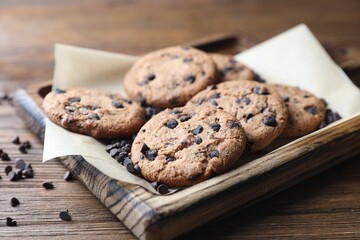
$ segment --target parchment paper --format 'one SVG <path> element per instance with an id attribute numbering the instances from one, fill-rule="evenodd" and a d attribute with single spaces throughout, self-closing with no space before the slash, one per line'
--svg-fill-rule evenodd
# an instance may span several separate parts
<path id="1" fill-rule="evenodd" d="M 310 91 L 327 101 L 330 108 L 340 113 L 343 118 L 360 113 L 360 91 L 336 64 L 331 59 L 307 27 L 301 24 L 248 50 L 236 55 L 236 59 L 248 65 L 269 82 L 280 83 L 297 86 Z M 137 58 L 137 57 L 57 44 L 55 48 L 55 68 L 53 86 L 61 88 L 78 87 L 103 89 L 124 94 L 121 79 Z M 70 132 L 58 126 L 47 120 L 44 147 L 43 162 L 47 161 L 56 157 L 71 155 L 81 155 L 87 161 L 99 170 L 110 177 L 123 182 L 141 185 L 153 193 L 158 194 L 148 182 L 127 172 L 125 168 L 112 159 L 106 151 L 104 145 L 91 137 Z"/>

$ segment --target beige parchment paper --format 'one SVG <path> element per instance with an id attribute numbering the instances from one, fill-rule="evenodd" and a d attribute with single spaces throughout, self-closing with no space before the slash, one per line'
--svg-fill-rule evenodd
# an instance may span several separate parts
<path id="1" fill-rule="evenodd" d="M 237 55 L 236 59 L 248 65 L 269 82 L 280 83 L 297 86 L 310 91 L 327 101 L 330 108 L 338 112 L 344 119 L 360 112 L 360 91 L 345 74 L 332 60 L 305 24 L 301 24 Z M 55 68 L 53 82 L 53 87 L 63 88 L 78 87 L 110 90 L 125 95 L 121 80 L 126 72 L 136 60 L 137 57 L 58 44 L 55 47 Z M 127 172 L 125 168 L 109 156 L 105 149 L 105 145 L 91 137 L 70 132 L 47 120 L 46 125 L 43 160 L 44 162 L 57 157 L 72 155 L 80 155 L 101 172 L 110 177 L 123 182 L 140 185 L 152 192 L 158 194 L 148 182 Z"/>

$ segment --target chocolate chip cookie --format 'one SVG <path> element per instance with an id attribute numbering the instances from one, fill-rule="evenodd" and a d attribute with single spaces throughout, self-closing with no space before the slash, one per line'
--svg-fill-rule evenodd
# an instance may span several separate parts
<path id="1" fill-rule="evenodd" d="M 245 148 L 246 138 L 242 128 L 237 119 L 221 109 L 211 108 L 202 106 L 200 107 L 186 107 L 171 109 L 167 109 L 156 115 L 145 124 L 139 132 L 133 143 L 131 151 L 131 159 L 134 165 L 139 167 L 141 172 L 145 179 L 165 184 L 171 187 L 184 187 L 193 185 L 209 178 L 215 174 L 219 174 L 229 169 L 239 158 Z"/>
<path id="2" fill-rule="evenodd" d="M 163 49 L 149 53 L 139 59 L 127 73 L 124 79 L 124 85 L 126 92 L 131 99 L 142 102 L 149 106 L 163 109 L 169 107 L 182 106 L 197 93 L 216 81 L 217 72 L 213 60 L 204 52 L 193 48 L 176 46 Z"/>
<path id="3" fill-rule="evenodd" d="M 284 128 L 288 117 L 287 109 L 280 96 L 264 84 L 253 81 L 241 80 L 236 81 L 230 81 L 211 86 L 196 95 L 188 102 L 187 106 L 211 106 L 217 108 L 221 108 L 233 115 L 239 120 L 244 130 L 248 140 L 247 149 L 251 151 L 257 151 L 262 149 L 269 145 L 276 137 L 280 135 Z"/>
<path id="4" fill-rule="evenodd" d="M 138 104 L 117 94 L 95 90 L 81 89 L 63 90 L 57 89 L 46 96 L 43 102 L 42 106 L 45 113 L 50 120 L 60 126 L 71 131 L 92 136 L 96 138 L 104 138 L 108 139 L 125 137 L 137 132 L 145 122 L 145 111 Z"/>
<path id="5" fill-rule="evenodd" d="M 311 93 L 305 90 L 296 87 L 274 84 L 269 84 L 269 88 L 270 88 L 279 93 L 288 108 L 289 116 L 286 126 L 280 137 L 285 138 L 291 138 L 300 137 L 312 132 L 319 128 L 320 124 L 325 118 L 326 107 L 323 101 L 315 96 Z"/>
<path id="6" fill-rule="evenodd" d="M 237 80 L 254 80 L 255 76 L 254 72 L 248 67 L 245 65 L 233 59 L 234 58 L 230 55 L 220 54 L 210 54 L 210 55 L 214 61 L 216 66 L 218 70 L 218 77 L 219 75 L 218 82 Z"/>

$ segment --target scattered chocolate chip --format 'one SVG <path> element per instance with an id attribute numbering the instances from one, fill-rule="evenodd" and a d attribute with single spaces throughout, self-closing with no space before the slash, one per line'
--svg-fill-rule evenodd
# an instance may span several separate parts
<path id="1" fill-rule="evenodd" d="M 245 119 L 245 123 L 246 122 L 252 118 L 253 116 L 253 114 L 251 113 L 245 113 L 247 114 L 243 115 L 243 118 Z"/>
<path id="2" fill-rule="evenodd" d="M 20 142 L 20 139 L 17 135 L 12 142 L 13 143 L 17 145 L 18 145 L 22 142 Z"/>
<path id="3" fill-rule="evenodd" d="M 118 163 L 123 164 L 123 163 L 125 159 L 128 155 L 126 152 L 121 152 L 114 158 L 116 159 Z"/>
<path id="4" fill-rule="evenodd" d="M 14 172 L 12 171 L 8 173 L 8 177 L 10 181 L 17 181 L 18 179 L 17 178 L 17 174 Z"/>
<path id="5" fill-rule="evenodd" d="M 336 112 L 333 113 L 333 118 L 334 122 L 341 119 L 341 116 Z"/>
<path id="6" fill-rule="evenodd" d="M 110 144 L 106 146 L 105 149 L 109 154 L 110 152 L 110 150 L 114 148 L 113 144 Z"/>
<path id="7" fill-rule="evenodd" d="M 17 226 L 17 222 L 12 219 L 11 217 L 7 217 L 6 220 L 6 225 L 9 226 Z"/>
<path id="8" fill-rule="evenodd" d="M 32 169 L 32 167 L 31 163 L 26 163 L 25 165 L 25 169 Z"/>
<path id="9" fill-rule="evenodd" d="M 216 100 L 215 99 L 211 99 L 211 101 L 210 101 L 213 106 L 218 106 L 218 104 Z"/>
<path id="10" fill-rule="evenodd" d="M 159 184 L 157 183 L 159 182 L 153 181 L 155 182 L 151 182 L 151 186 L 156 190 Z"/>
<path id="11" fill-rule="evenodd" d="M 15 207 L 19 205 L 20 203 L 20 202 L 17 198 L 13 197 L 12 197 L 10 202 L 12 207 Z"/>
<path id="12" fill-rule="evenodd" d="M 19 158 L 16 158 L 15 161 L 15 168 L 23 170 L 24 168 L 25 170 L 25 165 L 26 165 L 23 159 Z"/>
<path id="13" fill-rule="evenodd" d="M 258 82 L 262 83 L 266 82 L 266 80 L 262 78 L 259 74 L 255 73 L 254 74 L 254 80 Z"/>
<path id="14" fill-rule="evenodd" d="M 139 165 L 137 164 L 134 165 L 135 174 L 141 174 L 141 170 Z"/>
<path id="15" fill-rule="evenodd" d="M 168 162 L 170 162 L 175 161 L 175 157 L 169 156 L 166 158 L 167 163 Z"/>
<path id="16" fill-rule="evenodd" d="M 178 122 L 174 119 L 170 119 L 166 124 L 167 127 L 171 129 L 174 129 L 178 124 Z"/>
<path id="17" fill-rule="evenodd" d="M 112 101 L 112 106 L 116 108 L 124 108 L 124 105 L 123 107 L 122 103 L 116 101 Z"/>
<path id="18" fill-rule="evenodd" d="M 27 148 L 23 145 L 22 145 L 19 147 L 19 151 L 24 154 L 25 154 L 29 153 L 27 152 Z"/>
<path id="19" fill-rule="evenodd" d="M 203 140 L 202 139 L 201 137 L 197 136 L 195 139 L 195 143 L 199 145 L 200 144 L 201 144 Z"/>
<path id="20" fill-rule="evenodd" d="M 3 152 L 2 151 L 1 158 L 3 161 L 10 161 L 11 160 L 7 153 Z"/>
<path id="21" fill-rule="evenodd" d="M 25 143 L 24 141 L 22 145 L 26 148 L 29 149 L 32 147 L 30 141 L 25 141 Z"/>
<path id="22" fill-rule="evenodd" d="M 196 127 L 196 128 L 192 130 L 192 134 L 194 135 L 198 135 L 199 134 L 203 131 L 203 127 L 199 125 L 199 126 Z"/>
<path id="23" fill-rule="evenodd" d="M 60 94 L 64 93 L 67 91 L 57 88 L 55 89 L 55 93 Z"/>
<path id="24" fill-rule="evenodd" d="M 34 176 L 33 169 L 31 168 L 24 168 L 26 169 L 22 170 L 22 175 L 26 178 L 33 178 Z"/>
<path id="25" fill-rule="evenodd" d="M 215 84 L 213 84 L 208 87 L 209 90 L 213 90 L 217 89 L 217 85 Z"/>
<path id="26" fill-rule="evenodd" d="M 156 75 L 152 73 L 149 73 L 146 78 L 148 81 L 151 81 L 155 79 L 156 77 Z"/>
<path id="27" fill-rule="evenodd" d="M 81 98 L 79 97 L 72 97 L 74 98 L 70 98 L 69 101 L 69 102 L 73 103 L 74 102 L 80 102 L 81 100 Z"/>
<path id="28" fill-rule="evenodd" d="M 5 167 L 4 170 L 4 171 L 6 174 L 7 176 L 12 170 L 12 166 L 9 166 L 9 165 Z"/>
<path id="29" fill-rule="evenodd" d="M 112 158 L 114 158 L 118 155 L 119 151 L 117 148 L 112 148 L 114 149 L 111 149 L 109 153 Z"/>
<path id="30" fill-rule="evenodd" d="M 266 126 L 275 127 L 277 126 L 277 122 L 275 116 L 271 115 L 270 116 L 266 116 L 263 118 L 263 122 Z"/>
<path id="31" fill-rule="evenodd" d="M 322 121 L 320 124 L 319 129 L 321 129 L 327 126 L 327 125 L 326 121 Z"/>
<path id="32" fill-rule="evenodd" d="M 70 181 L 74 179 L 74 178 L 73 174 L 69 171 L 66 171 L 63 177 L 64 180 L 66 181 Z"/>
<path id="33" fill-rule="evenodd" d="M 209 152 L 209 156 L 210 158 L 219 157 L 219 151 L 217 150 L 213 150 Z"/>
<path id="34" fill-rule="evenodd" d="M 134 165 L 129 157 L 126 157 L 123 162 L 123 164 L 127 170 L 127 171 L 131 173 L 135 173 L 135 170 Z"/>
<path id="35" fill-rule="evenodd" d="M 183 59 L 184 64 L 185 63 L 189 63 L 193 61 L 193 58 L 189 57 L 187 57 Z"/>
<path id="36" fill-rule="evenodd" d="M 161 195 L 167 194 L 169 191 L 167 186 L 163 184 L 159 184 L 156 189 Z"/>
<path id="37" fill-rule="evenodd" d="M 184 115 L 179 118 L 180 122 L 184 122 L 189 120 L 190 118 L 191 120 L 191 116 L 189 115 Z"/>
<path id="38" fill-rule="evenodd" d="M 314 115 L 317 114 L 317 108 L 314 106 L 309 106 L 304 108 L 305 111 Z"/>
<path id="39" fill-rule="evenodd" d="M 88 119 L 93 120 L 100 120 L 100 118 L 98 114 L 94 113 L 93 113 L 89 115 L 88 114 Z"/>
<path id="40" fill-rule="evenodd" d="M 185 77 L 184 80 L 185 81 L 191 83 L 193 83 L 195 81 L 196 77 L 193 75 L 189 75 Z"/>
<path id="41" fill-rule="evenodd" d="M 18 179 L 16 180 L 23 179 L 23 177 L 22 170 L 20 169 L 16 171 L 17 178 Z"/>
<path id="42" fill-rule="evenodd" d="M 290 98 L 288 96 L 284 96 L 283 99 L 284 102 L 288 102 Z"/>
<path id="43" fill-rule="evenodd" d="M 129 104 L 132 104 L 132 101 L 129 99 L 124 99 L 125 102 Z"/>
<path id="44" fill-rule="evenodd" d="M 54 186 L 52 182 L 43 182 L 42 186 L 46 189 L 50 190 L 48 189 L 54 189 Z"/>
<path id="45" fill-rule="evenodd" d="M 131 149 L 131 145 L 129 144 L 127 144 L 121 148 L 121 152 L 130 153 Z"/>
<path id="46" fill-rule="evenodd" d="M 232 128 L 239 128 L 240 126 L 236 121 L 230 120 L 228 123 L 229 127 Z"/>
<path id="47" fill-rule="evenodd" d="M 2 91 L 0 91 L 0 99 L 6 100 L 8 98 L 8 94 L 6 92 Z"/>
<path id="48" fill-rule="evenodd" d="M 218 132 L 219 131 L 221 127 L 219 123 L 215 123 L 211 124 L 211 127 L 213 131 Z"/>
<path id="49" fill-rule="evenodd" d="M 72 220 L 70 215 L 68 211 L 68 210 L 64 211 L 61 211 L 59 214 L 60 219 L 64 221 L 70 221 Z"/>

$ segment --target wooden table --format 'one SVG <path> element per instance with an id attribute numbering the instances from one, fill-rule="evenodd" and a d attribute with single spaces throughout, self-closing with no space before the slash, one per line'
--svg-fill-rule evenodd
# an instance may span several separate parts
<path id="1" fill-rule="evenodd" d="M 360 2 L 356 0 L 350 1 L 249 1 L 168 1 L 164 0 L 152 1 L 77 1 L 71 0 L 53 1 L 1 0 L 0 5 L 0 90 L 10 92 L 20 87 L 51 78 L 54 64 L 53 55 L 53 45 L 57 42 L 131 54 L 137 54 L 156 49 L 219 33 L 243 31 L 259 39 L 264 40 L 301 22 L 306 23 L 320 40 L 346 44 L 360 49 Z M 0 108 L 0 148 L 10 154 L 11 162 L 0 161 L 0 239 L 50 239 L 56 238 L 93 239 L 134 239 L 133 235 L 78 181 L 67 182 L 62 179 L 66 169 L 57 161 L 41 164 L 42 144 L 25 126 L 8 103 L 2 101 Z M 245 210 L 208 224 L 179 238 L 185 239 L 232 238 L 256 239 L 281 238 L 339 238 L 360 238 L 360 161 L 358 156 L 305 182 L 257 204 Z M 3 170 L 6 165 L 14 165 L 14 160 L 17 156 L 34 165 L 35 178 L 10 183 Z M 18 152 L 18 146 L 10 143 L 17 134 L 23 141 L 30 140 L 33 146 L 26 155 Z M 69 209 L 73 218 L 72 222 L 62 222 L 58 216 L 60 210 Z M 13 217 L 17 222 L 19 227 L 5 227 L 5 217 Z M 42 181 L 52 181 L 56 187 L 52 190 L 45 190 L 42 186 Z M 10 207 L 11 197 L 17 197 L 21 203 L 18 207 Z M 350 76 L 359 80 L 359 71 L 355 71 Z"/>

